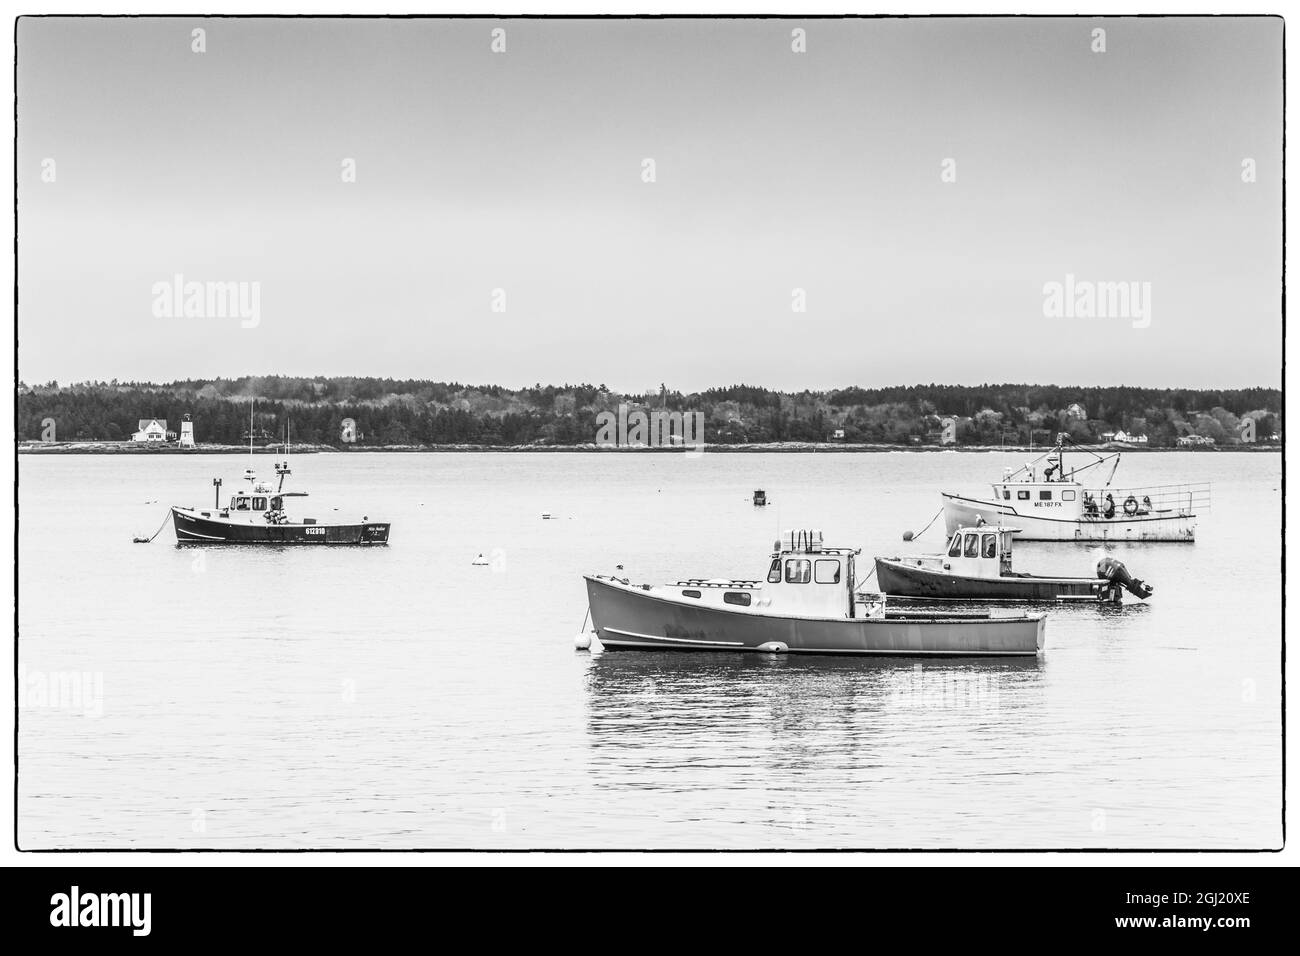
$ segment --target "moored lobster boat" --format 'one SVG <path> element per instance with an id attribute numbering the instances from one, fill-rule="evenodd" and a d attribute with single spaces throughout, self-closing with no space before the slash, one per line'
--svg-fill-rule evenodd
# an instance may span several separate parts
<path id="1" fill-rule="evenodd" d="M 776 542 L 763 580 L 689 579 L 666 585 L 633 584 L 626 578 L 603 575 L 585 575 L 591 617 L 598 639 L 607 649 L 741 651 L 866 655 L 1002 656 L 1037 655 L 1044 648 L 1046 616 L 1027 614 L 1013 616 L 973 613 L 906 612 L 888 609 L 880 596 L 855 594 L 855 559 L 861 549 L 824 548 L 820 531 L 789 531 Z"/>
<path id="2" fill-rule="evenodd" d="M 287 461 L 274 465 L 278 481 L 275 486 L 258 481 L 253 469 L 246 470 L 244 478 L 248 486 L 233 494 L 225 506 L 220 503 L 220 479 L 214 479 L 216 502 L 212 508 L 172 507 L 171 513 L 178 544 L 361 545 L 387 544 L 391 525 L 387 522 L 373 521 L 367 516 L 353 522 L 323 522 L 311 517 L 291 518 L 288 513 L 289 499 L 307 497 L 307 492 L 284 491 L 284 480 L 291 473 Z"/>
<path id="3" fill-rule="evenodd" d="M 1094 459 L 1067 471 L 1061 443 L 1039 459 L 1015 471 L 1007 468 L 1000 482 L 993 483 L 991 496 L 968 496 L 942 492 L 946 531 L 950 536 L 960 528 L 980 524 L 1015 526 L 1021 539 L 1040 541 L 1149 541 L 1194 542 L 1198 514 L 1209 510 L 1210 488 L 1207 482 L 1138 488 L 1112 487 L 1110 482 L 1119 463 L 1119 453 L 1103 456 L 1088 452 Z M 1076 476 L 1106 462 L 1113 462 L 1106 484 L 1088 487 Z M 1041 473 L 1037 464 L 1045 460 Z"/>
<path id="4" fill-rule="evenodd" d="M 890 597 L 914 601 L 1091 601 L 1120 604 L 1124 590 L 1144 601 L 1155 589 L 1132 576 L 1122 562 L 1106 555 L 1097 562 L 1095 577 L 1059 577 L 1032 575 L 1012 570 L 1012 539 L 1017 529 L 986 526 L 959 529 L 953 533 L 945 553 L 903 557 L 875 557 L 877 587 Z"/>

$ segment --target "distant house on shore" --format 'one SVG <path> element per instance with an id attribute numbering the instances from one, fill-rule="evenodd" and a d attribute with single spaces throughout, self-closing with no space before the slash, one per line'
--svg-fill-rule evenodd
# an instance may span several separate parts
<path id="1" fill-rule="evenodd" d="M 1087 413 L 1084 407 L 1077 403 L 1072 403 L 1066 408 L 1066 415 L 1075 420 L 1082 421 L 1087 421 Z"/>
<path id="2" fill-rule="evenodd" d="M 1140 435 L 1131 433 L 1127 433 L 1121 430 L 1114 433 L 1113 437 L 1113 441 L 1131 444 L 1148 444 L 1148 437 L 1144 434 Z"/>
<path id="3" fill-rule="evenodd" d="M 1178 446 L 1183 447 L 1210 446 L 1216 444 L 1213 438 L 1193 434 L 1181 436 L 1177 438 L 1177 442 Z"/>
<path id="4" fill-rule="evenodd" d="M 138 421 L 138 431 L 132 435 L 132 442 L 165 442 L 167 437 L 166 420 L 150 419 Z"/>

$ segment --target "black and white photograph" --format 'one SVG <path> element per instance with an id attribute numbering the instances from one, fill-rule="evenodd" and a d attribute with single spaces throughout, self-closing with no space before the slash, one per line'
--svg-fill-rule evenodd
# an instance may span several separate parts
<path id="1" fill-rule="evenodd" d="M 518 853 L 605 863 L 676 851 L 726 862 L 742 852 L 826 862 L 828 852 L 942 863 L 946 854 L 1274 854 L 1284 847 L 1284 20 L 1280 15 L 1042 16 L 557 15 L 18 15 L 15 21 L 15 574 L 13 854 L 26 864 L 145 852 L 271 865 L 285 853 L 422 853 L 420 863 Z M 75 888 L 48 913 L 51 926 L 89 925 Z"/>

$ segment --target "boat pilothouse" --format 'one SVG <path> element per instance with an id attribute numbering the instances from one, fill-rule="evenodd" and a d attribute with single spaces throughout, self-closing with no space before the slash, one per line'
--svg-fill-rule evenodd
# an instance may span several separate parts
<path id="1" fill-rule="evenodd" d="M 889 611 L 880 595 L 863 595 L 856 592 L 855 561 L 861 549 L 826 547 L 818 530 L 787 531 L 775 544 L 759 579 L 688 578 L 664 585 L 635 584 L 623 576 L 585 575 L 591 618 L 599 640 L 607 649 L 744 651 L 839 654 L 963 655 L 1035 655 L 1044 647 L 1045 619 L 1042 615 L 945 614 Z"/>
<path id="2" fill-rule="evenodd" d="M 1068 468 L 1063 434 L 1055 448 L 1017 470 L 1005 469 L 1001 480 L 992 484 L 990 497 L 965 496 L 946 492 L 942 494 L 947 534 L 980 523 L 1014 525 L 1023 540 L 1134 541 L 1194 541 L 1197 515 L 1210 509 L 1210 484 L 1198 483 L 1123 489 L 1112 485 L 1121 454 L 1099 455 L 1083 449 L 1072 449 Z M 1086 472 L 1111 463 L 1107 480 L 1100 485 L 1085 485 Z M 1091 456 L 1079 465 L 1076 457 Z"/>
<path id="3" fill-rule="evenodd" d="M 227 544 L 295 544 L 348 545 L 387 544 L 391 524 L 370 520 L 367 515 L 355 522 L 321 522 L 312 517 L 293 518 L 289 513 L 290 499 L 307 497 L 308 492 L 285 490 L 285 479 L 292 474 L 287 457 L 284 461 L 275 463 L 275 485 L 259 480 L 253 468 L 246 469 L 243 478 L 246 486 L 231 494 L 224 507 L 221 502 L 221 478 L 214 478 L 215 500 L 212 508 L 172 507 L 171 512 L 178 543 Z"/>

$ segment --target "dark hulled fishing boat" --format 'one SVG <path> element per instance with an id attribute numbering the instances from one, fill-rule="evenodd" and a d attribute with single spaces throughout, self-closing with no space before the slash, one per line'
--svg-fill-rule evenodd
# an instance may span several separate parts
<path id="1" fill-rule="evenodd" d="M 275 470 L 279 480 L 275 487 L 258 481 L 252 469 L 247 470 L 244 477 L 249 486 L 231 496 L 226 506 L 220 506 L 220 479 L 214 479 L 218 501 L 211 509 L 172 506 L 171 512 L 178 543 L 226 544 L 325 545 L 350 545 L 387 544 L 391 524 L 370 520 L 367 515 L 354 522 L 322 522 L 313 517 L 290 518 L 287 507 L 290 499 L 306 497 L 307 492 L 290 492 L 283 489 L 284 478 L 291 473 L 287 464 L 276 463 Z"/>
<path id="2" fill-rule="evenodd" d="M 246 469 L 244 477 L 247 486 L 231 496 L 227 504 L 222 507 L 220 499 L 221 478 L 214 478 L 215 500 L 213 508 L 171 507 L 171 513 L 178 544 L 358 545 L 387 544 L 390 530 L 389 522 L 373 521 L 363 515 L 358 522 L 323 522 L 311 517 L 292 518 L 288 512 L 291 499 L 307 497 L 307 492 L 284 490 L 285 479 L 292 473 L 288 462 L 286 441 L 286 459 L 274 465 L 277 480 L 275 486 L 258 480 L 253 468 Z"/>
<path id="3" fill-rule="evenodd" d="M 1153 588 L 1130 575 L 1123 563 L 1109 556 L 1099 559 L 1094 577 L 1059 577 L 1032 575 L 1014 571 L 1012 567 L 1012 540 L 1018 529 L 1005 527 L 979 526 L 958 529 L 952 534 L 946 553 L 875 559 L 877 586 L 891 598 L 927 601 L 1006 601 L 1025 602 L 1085 600 L 1120 604 L 1124 589 L 1143 601 L 1153 593 Z"/>

